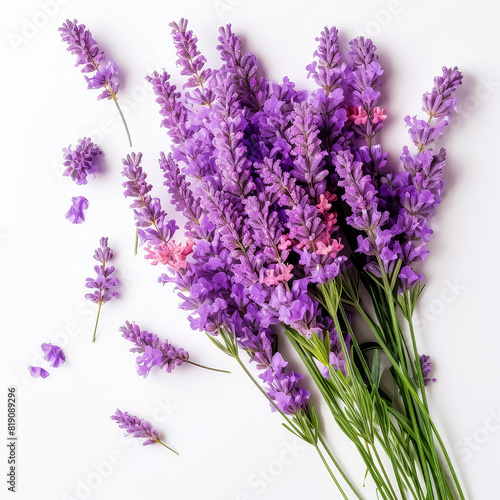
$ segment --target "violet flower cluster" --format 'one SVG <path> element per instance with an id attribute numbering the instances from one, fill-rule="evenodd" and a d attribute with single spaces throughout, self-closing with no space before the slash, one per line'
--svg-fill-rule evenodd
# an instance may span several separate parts
<path id="1" fill-rule="evenodd" d="M 85 286 L 95 290 L 91 293 L 86 293 L 85 298 L 99 305 L 98 306 L 98 312 L 92 341 L 95 342 L 97 328 L 100 314 L 101 306 L 109 301 L 118 297 L 118 293 L 116 290 L 119 284 L 118 279 L 113 274 L 115 270 L 114 266 L 108 264 L 113 257 L 113 252 L 109 246 L 107 237 L 100 238 L 100 247 L 96 249 L 93 258 L 101 264 L 94 266 L 94 270 L 97 275 L 96 278 L 87 277 Z"/>
<path id="2" fill-rule="evenodd" d="M 141 331 L 138 325 L 127 321 L 118 331 L 122 332 L 122 337 L 133 343 L 135 347 L 131 348 L 130 352 L 141 354 L 136 359 L 136 368 L 139 375 L 146 378 L 153 367 L 157 366 L 161 369 L 165 367 L 167 373 L 171 372 L 178 366 L 189 361 L 189 356 L 188 352 L 181 348 L 176 348 L 165 339 L 162 343 L 157 335 L 146 331 Z"/>
<path id="3" fill-rule="evenodd" d="M 196 47 L 196 39 L 183 21 L 171 24 L 182 73 L 190 78 L 184 87 L 196 88 L 195 96 L 182 97 L 166 72 L 148 77 L 161 108 L 162 122 L 173 142 L 172 154 L 160 156 L 160 163 L 174 206 L 186 216 L 187 247 L 193 252 L 182 266 L 169 266 L 174 275 L 163 274 L 159 281 L 175 283 L 185 309 L 194 311 L 190 318 L 192 328 L 215 334 L 229 332 L 263 372 L 262 376 L 271 399 L 281 411 L 292 414 L 306 407 L 309 392 L 297 385 L 303 376 L 286 370 L 287 362 L 272 348 L 276 336 L 271 327 L 282 322 L 298 330 L 306 337 L 329 335 L 335 331 L 319 306 L 308 294 L 309 284 L 323 283 L 338 275 L 345 257 L 339 255 L 342 248 L 332 204 L 336 199 L 329 176 L 330 153 L 322 149 L 322 136 L 326 133 L 331 144 L 341 140 L 338 133 L 347 119 L 339 76 L 344 68 L 335 56 L 327 62 L 320 58 L 320 65 L 325 68 L 328 87 L 318 99 L 324 103 L 322 115 L 287 78 L 280 86 L 256 77 L 258 64 L 254 54 L 242 54 L 241 43 L 228 26 L 220 31 L 219 44 L 223 65 L 219 71 L 205 70 L 205 60 Z M 150 189 L 143 178 L 136 182 L 145 195 Z M 129 191 L 125 193 L 142 203 L 140 193 Z M 329 45 L 337 32 L 328 33 L 324 43 Z M 168 262 L 149 254 L 154 264 Z M 339 343 L 334 356 L 340 356 Z"/>
<path id="4" fill-rule="evenodd" d="M 97 160 L 98 156 L 103 155 L 102 150 L 87 137 L 79 139 L 78 143 L 74 150 L 73 150 L 71 145 L 66 148 L 63 148 L 64 158 L 63 164 L 66 168 L 62 175 L 68 176 L 75 181 L 77 185 L 83 185 L 88 183 L 87 179 L 88 175 L 93 174 L 94 178 L 98 168 Z"/>

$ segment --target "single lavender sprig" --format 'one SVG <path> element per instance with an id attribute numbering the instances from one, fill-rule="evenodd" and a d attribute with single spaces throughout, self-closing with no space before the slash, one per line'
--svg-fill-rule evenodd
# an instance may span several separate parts
<path id="1" fill-rule="evenodd" d="M 115 289 L 119 284 L 118 278 L 112 276 L 116 268 L 107 265 L 113 256 L 113 252 L 108 245 L 108 238 L 104 237 L 100 239 L 100 247 L 96 249 L 93 257 L 101 264 L 93 267 L 97 275 L 96 279 L 90 277 L 86 279 L 85 287 L 96 289 L 93 293 L 86 294 L 85 297 L 98 305 L 98 312 L 92 342 L 95 342 L 98 323 L 100 314 L 101 306 L 107 302 L 118 297 L 118 293 Z"/>
<path id="2" fill-rule="evenodd" d="M 63 41 L 67 42 L 69 46 L 67 50 L 78 57 L 75 66 L 84 66 L 81 70 L 84 73 L 93 73 L 92 77 L 84 76 L 89 89 L 104 89 L 102 93 L 98 96 L 98 99 L 113 99 L 125 127 L 130 147 L 132 147 L 132 143 L 128 127 L 121 109 L 118 103 L 117 95 L 120 84 L 117 76 L 118 70 L 116 65 L 111 59 L 107 60 L 103 51 L 99 48 L 90 31 L 86 28 L 84 24 L 79 24 L 76 19 L 72 22 L 68 19 L 59 29 Z"/>
<path id="3" fill-rule="evenodd" d="M 50 363 L 52 367 L 56 368 L 65 363 L 66 359 L 65 355 L 63 351 L 59 346 L 48 343 L 42 343 L 41 348 L 44 354 L 44 358 L 43 359 Z"/>
<path id="4" fill-rule="evenodd" d="M 441 201 L 441 195 L 444 188 L 443 176 L 446 156 L 446 151 L 442 148 L 435 154 L 432 149 L 432 143 L 449 123 L 452 112 L 456 111 L 457 100 L 453 95 L 462 81 L 462 74 L 455 68 L 442 68 L 442 76 L 434 78 L 434 86 L 430 93 L 425 93 L 423 97 L 423 109 L 429 116 L 428 122 L 409 116 L 405 118 L 410 136 L 418 150 L 417 154 L 412 154 L 407 146 L 403 147 L 403 152 L 400 157 L 405 171 L 395 175 L 393 181 L 394 193 L 399 200 L 399 210 L 394 227 L 402 236 L 400 257 L 405 265 L 400 269 L 401 290 L 408 290 L 424 277 L 416 273 L 410 267 L 411 263 L 425 259 L 428 254 L 426 246 L 432 232 L 428 225 Z"/>
<path id="5" fill-rule="evenodd" d="M 177 455 L 180 454 L 168 446 L 160 440 L 158 430 L 145 420 L 129 414 L 128 412 L 123 412 L 118 409 L 110 418 L 116 422 L 120 428 L 125 430 L 125 436 L 132 435 L 132 437 L 141 438 L 147 438 L 143 443 L 143 446 L 159 443 Z"/>
<path id="6" fill-rule="evenodd" d="M 141 354 L 136 359 L 136 366 L 138 374 L 146 378 L 153 366 L 157 366 L 161 369 L 165 367 L 167 373 L 171 373 L 177 366 L 186 363 L 213 371 L 228 373 L 231 372 L 208 367 L 194 362 L 189 359 L 189 353 L 181 348 L 176 348 L 165 339 L 162 343 L 156 334 L 150 333 L 144 330 L 142 332 L 137 324 L 126 321 L 124 325 L 118 329 L 124 338 L 136 345 L 129 351 Z"/>
<path id="7" fill-rule="evenodd" d="M 77 147 L 73 150 L 71 144 L 67 148 L 63 148 L 64 158 L 63 164 L 66 168 L 62 175 L 68 176 L 75 181 L 77 185 L 82 185 L 87 184 L 87 176 L 93 174 L 95 179 L 95 174 L 98 169 L 97 157 L 104 154 L 100 148 L 87 137 L 78 140 Z"/>

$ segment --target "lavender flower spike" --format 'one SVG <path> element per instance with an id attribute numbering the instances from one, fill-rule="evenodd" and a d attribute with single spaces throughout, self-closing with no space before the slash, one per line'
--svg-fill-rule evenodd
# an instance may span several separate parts
<path id="1" fill-rule="evenodd" d="M 119 282 L 117 278 L 111 276 L 116 269 L 112 266 L 107 267 L 107 263 L 113 258 L 113 251 L 107 246 L 108 238 L 104 237 L 100 239 L 100 248 L 96 249 L 93 257 L 102 264 L 93 267 L 97 275 L 97 279 L 87 278 L 85 286 L 88 288 L 94 288 L 95 292 L 86 294 L 85 297 L 98 305 L 98 312 L 92 342 L 95 342 L 97 327 L 102 304 L 106 303 L 112 299 L 117 298 L 118 294 L 114 289 L 118 286 Z"/>
<path id="2" fill-rule="evenodd" d="M 82 223 L 85 219 L 83 211 L 87 209 L 89 205 L 88 201 L 85 197 L 81 196 L 72 197 L 72 205 L 68 211 L 65 215 L 65 218 L 69 220 L 74 224 L 78 224 Z"/>
<path id="3" fill-rule="evenodd" d="M 78 144 L 73 151 L 70 144 L 67 148 L 63 148 L 64 158 L 65 160 L 63 164 L 66 168 L 62 175 L 71 177 L 71 179 L 75 181 L 77 185 L 82 185 L 87 184 L 87 177 L 89 174 L 93 174 L 95 179 L 95 173 L 98 169 L 98 166 L 96 162 L 97 157 L 103 154 L 102 150 L 96 145 L 87 136 L 82 139 L 79 139 Z"/>
<path id="4" fill-rule="evenodd" d="M 113 99 L 116 105 L 126 130 L 130 148 L 132 144 L 129 130 L 118 102 L 117 95 L 120 85 L 117 76 L 118 70 L 115 64 L 112 60 L 106 60 L 105 54 L 98 46 L 91 33 L 83 24 L 78 24 L 76 18 L 72 23 L 69 19 L 58 29 L 61 33 L 62 40 L 69 44 L 68 51 L 77 56 L 77 61 L 75 66 L 84 66 L 81 70 L 84 73 L 94 73 L 91 77 L 85 76 L 89 89 L 104 89 L 102 93 L 98 96 L 98 99 Z"/>
<path id="5" fill-rule="evenodd" d="M 52 367 L 56 368 L 63 364 L 66 360 L 65 354 L 59 346 L 48 343 L 42 343 L 41 348 L 44 354 L 44 359 L 50 363 Z"/>
<path id="6" fill-rule="evenodd" d="M 176 348 L 166 340 L 162 342 L 156 334 L 145 331 L 141 331 L 137 324 L 126 321 L 124 325 L 119 328 L 123 338 L 127 339 L 135 345 L 130 351 L 141 355 L 136 358 L 136 368 L 139 375 L 146 378 L 154 365 L 160 368 L 166 367 L 167 374 L 171 372 L 178 366 L 184 363 L 187 363 L 214 371 L 229 373 L 225 371 L 207 367 L 193 362 L 189 360 L 189 353 L 181 348 Z"/>
<path id="7" fill-rule="evenodd" d="M 143 442 L 143 446 L 157 443 L 161 444 L 176 454 L 180 454 L 165 444 L 160 440 L 158 430 L 146 421 L 137 417 L 121 411 L 118 408 L 113 416 L 109 417 L 113 420 L 116 421 L 120 428 L 125 430 L 125 436 L 131 435 L 137 438 L 146 438 L 146 441 Z"/>

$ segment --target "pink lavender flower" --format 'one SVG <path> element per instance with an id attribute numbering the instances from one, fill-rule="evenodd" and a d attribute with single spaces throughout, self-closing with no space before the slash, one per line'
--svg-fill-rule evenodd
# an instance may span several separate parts
<path id="1" fill-rule="evenodd" d="M 113 252 L 108 245 L 108 238 L 104 237 L 100 239 L 100 247 L 95 252 L 93 257 L 101 264 L 93 267 L 97 275 L 96 279 L 90 277 L 86 279 L 85 287 L 96 289 L 93 293 L 86 294 L 85 297 L 98 305 L 98 310 L 92 343 L 95 342 L 96 334 L 101 306 L 110 300 L 118 297 L 118 293 L 115 289 L 119 283 L 118 278 L 110 276 L 115 272 L 115 267 L 106 265 L 113 257 Z"/>
<path id="2" fill-rule="evenodd" d="M 178 272 L 181 269 L 186 269 L 187 264 L 186 259 L 193 251 L 194 240 L 188 239 L 185 245 L 180 244 L 176 244 L 174 240 L 172 240 L 168 243 L 145 248 L 147 254 L 144 258 L 152 260 L 151 265 L 156 265 L 160 264 L 169 266 L 174 272 Z"/>
<path id="3" fill-rule="evenodd" d="M 85 197 L 81 196 L 72 197 L 72 205 L 64 217 L 74 224 L 80 224 L 85 220 L 83 211 L 87 209 L 89 205 L 88 201 Z"/>
<path id="4" fill-rule="evenodd" d="M 141 438 L 147 439 L 143 442 L 143 446 L 159 443 L 178 455 L 177 452 L 169 447 L 160 440 L 158 430 L 145 420 L 121 411 L 118 408 L 113 416 L 109 417 L 118 424 L 120 428 L 125 430 L 125 436 L 132 435 L 132 437 Z"/>
<path id="5" fill-rule="evenodd" d="M 44 354 L 44 358 L 43 359 L 50 363 L 52 367 L 56 368 L 63 364 L 67 360 L 63 351 L 59 346 L 48 343 L 42 343 L 41 348 Z"/>
<path id="6" fill-rule="evenodd" d="M 372 120 L 374 124 L 384 121 L 387 119 L 386 110 L 385 108 L 375 107 L 373 111 L 373 118 Z"/>
<path id="7" fill-rule="evenodd" d="M 98 165 L 96 161 L 97 157 L 104 154 L 98 146 L 91 142 L 90 138 L 86 137 L 79 140 L 78 144 L 73 151 L 71 145 L 63 149 L 65 160 L 63 164 L 66 168 L 67 167 L 63 173 L 64 176 L 69 176 L 75 181 L 77 185 L 82 185 L 87 184 L 87 177 L 89 174 L 93 174 L 95 179 L 95 173 L 98 169 Z"/>
<path id="8" fill-rule="evenodd" d="M 28 370 L 30 374 L 33 378 L 37 378 L 40 377 L 45 379 L 46 378 L 50 375 L 46 370 L 40 367 L 28 366 Z"/>

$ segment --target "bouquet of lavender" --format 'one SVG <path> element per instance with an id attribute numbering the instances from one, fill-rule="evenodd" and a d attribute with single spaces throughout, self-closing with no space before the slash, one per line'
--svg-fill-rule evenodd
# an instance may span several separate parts
<path id="1" fill-rule="evenodd" d="M 151 197 L 141 153 L 132 153 L 123 160 L 125 196 L 131 197 L 139 240 L 152 264 L 166 266 L 158 282 L 175 287 L 194 330 L 205 332 L 215 346 L 234 358 L 285 421 L 285 427 L 315 448 L 344 498 L 348 498 L 335 474 L 337 469 L 357 498 L 362 498 L 348 479 L 319 430 L 320 425 L 301 374 L 289 369 L 279 345 L 288 341 L 296 351 L 336 422 L 360 453 L 382 499 L 465 499 L 451 460 L 429 412 L 424 386 L 432 381 L 430 358 L 419 353 L 412 317 L 424 284 L 414 265 L 428 256 L 426 245 L 432 232 L 428 224 L 436 211 L 443 188 L 444 149 L 433 150 L 433 141 L 444 131 L 457 104 L 454 94 L 463 79 L 457 68 L 444 68 L 430 92 L 423 95 L 424 120 L 408 116 L 405 120 L 413 147 L 403 147 L 400 170 L 393 169 L 377 137 L 388 115 L 380 105 L 383 72 L 373 42 L 362 37 L 352 40 L 347 58 L 340 51 L 336 28 L 324 28 L 308 71 L 318 88 L 309 96 L 286 78 L 278 84 L 259 75 L 256 56 L 242 52 L 240 40 L 228 26 L 221 28 L 218 46 L 223 65 L 217 70 L 208 69 L 186 20 L 170 24 L 182 75 L 187 76 L 182 92 L 171 83 L 167 71 L 147 76 L 155 92 L 165 128 L 171 140 L 171 153 L 160 153 L 159 162 L 173 206 L 185 216 L 183 244 L 172 239 L 179 228 L 169 219 L 160 199 Z M 157 345 L 142 345 L 140 364 L 149 367 L 166 363 Z M 373 334 L 372 342 L 360 342 L 358 317 Z M 256 379 L 246 365 L 246 354 L 260 373 Z"/>

